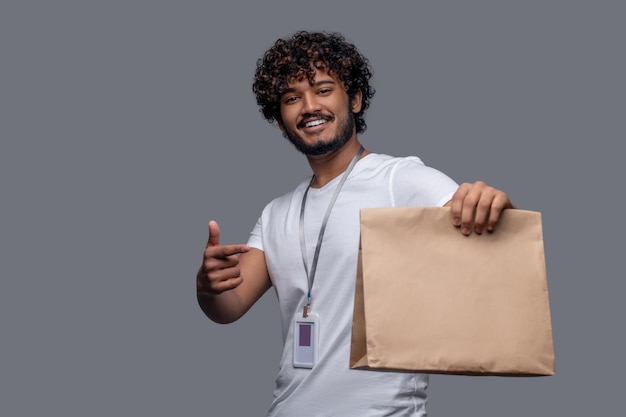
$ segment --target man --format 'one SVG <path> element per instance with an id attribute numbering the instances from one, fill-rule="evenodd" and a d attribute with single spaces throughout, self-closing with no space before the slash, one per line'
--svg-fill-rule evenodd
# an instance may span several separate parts
<path id="1" fill-rule="evenodd" d="M 209 222 L 209 238 L 197 279 L 198 301 L 205 314 L 216 322 L 227 323 L 237 320 L 273 285 L 277 294 L 281 313 L 284 348 L 269 416 L 425 416 L 427 376 L 422 374 L 350 370 L 348 365 L 359 234 L 359 209 L 369 207 L 398 206 L 450 206 L 453 223 L 463 235 L 494 231 L 502 210 L 513 207 L 507 195 L 480 182 L 459 185 L 439 171 L 425 166 L 418 157 L 399 158 L 369 152 L 360 145 L 357 135 L 365 130 L 364 114 L 374 93 L 368 61 L 339 34 L 298 32 L 288 39 L 279 39 L 257 64 L 253 89 L 264 116 L 270 122 L 276 121 L 284 136 L 304 154 L 313 172 L 312 178 L 301 183 L 295 190 L 276 199 L 267 205 L 252 232 L 248 244 L 220 245 L 220 228 L 215 221 Z M 313 317 L 319 333 L 312 346 L 316 353 L 302 359 L 298 350 L 303 337 L 309 343 L 311 334 L 302 333 L 299 322 Z"/>

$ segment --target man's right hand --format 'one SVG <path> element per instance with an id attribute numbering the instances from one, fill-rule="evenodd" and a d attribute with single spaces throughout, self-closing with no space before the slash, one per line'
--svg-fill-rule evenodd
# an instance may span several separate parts
<path id="1" fill-rule="evenodd" d="M 239 255 L 250 250 L 249 246 L 245 244 L 225 245 L 220 245 L 220 230 L 217 222 L 211 220 L 208 225 L 209 237 L 203 257 L 203 261 L 197 275 L 197 290 L 201 293 L 220 294 L 224 292 L 238 287 L 243 281 L 239 266 Z"/>

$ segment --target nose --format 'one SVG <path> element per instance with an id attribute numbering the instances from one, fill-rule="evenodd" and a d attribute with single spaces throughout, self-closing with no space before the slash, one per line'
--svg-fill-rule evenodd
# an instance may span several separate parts
<path id="1" fill-rule="evenodd" d="M 321 106 L 315 94 L 307 94 L 303 96 L 303 103 L 302 110 L 303 114 L 310 114 L 322 111 L 321 110 Z"/>

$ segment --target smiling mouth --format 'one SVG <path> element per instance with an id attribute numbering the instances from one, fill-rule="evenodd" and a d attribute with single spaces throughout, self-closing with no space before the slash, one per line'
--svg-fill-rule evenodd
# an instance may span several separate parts
<path id="1" fill-rule="evenodd" d="M 318 126 L 326 123 L 328 121 L 324 120 L 315 120 L 305 123 L 304 127 L 308 128 Z"/>
<path id="2" fill-rule="evenodd" d="M 299 123 L 297 127 L 301 129 L 304 128 L 310 128 L 322 125 L 327 123 L 333 120 L 332 116 L 317 114 L 309 116 L 311 117 L 306 117 Z"/>

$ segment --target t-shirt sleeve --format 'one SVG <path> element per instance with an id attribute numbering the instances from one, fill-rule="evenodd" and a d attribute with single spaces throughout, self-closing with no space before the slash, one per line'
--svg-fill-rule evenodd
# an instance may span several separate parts
<path id="1" fill-rule="evenodd" d="M 451 199 L 458 186 L 456 182 L 440 171 L 434 168 L 426 166 L 418 157 L 409 157 L 400 161 L 395 165 L 390 179 L 391 183 L 390 186 L 394 203 L 393 205 L 397 207 L 408 206 L 443 206 Z"/>
<path id="2" fill-rule="evenodd" d="M 250 234 L 247 244 L 249 246 L 263 251 L 262 230 L 262 215 L 257 221 L 255 225 Z"/>

